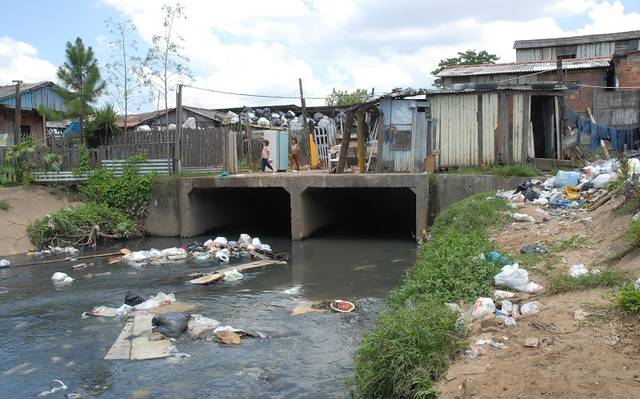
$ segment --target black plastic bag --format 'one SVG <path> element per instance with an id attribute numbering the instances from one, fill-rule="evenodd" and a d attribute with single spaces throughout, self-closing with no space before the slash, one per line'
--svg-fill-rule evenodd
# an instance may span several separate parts
<path id="1" fill-rule="evenodd" d="M 152 320 L 152 324 L 154 327 L 152 331 L 161 333 L 163 335 L 172 338 L 178 338 L 187 328 L 190 317 L 190 315 L 188 314 L 177 312 L 168 312 L 170 313 L 161 314 L 154 316 Z"/>
<path id="2" fill-rule="evenodd" d="M 139 293 L 130 292 L 125 295 L 125 304 L 131 306 L 135 306 L 146 301 L 148 299 Z"/>

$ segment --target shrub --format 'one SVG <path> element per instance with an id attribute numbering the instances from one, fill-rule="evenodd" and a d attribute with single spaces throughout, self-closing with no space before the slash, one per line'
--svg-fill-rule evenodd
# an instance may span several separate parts
<path id="1" fill-rule="evenodd" d="M 33 157 L 36 151 L 36 147 L 30 139 L 25 139 L 18 144 L 8 147 L 5 152 L 3 164 L 0 167 L 0 184 L 16 184 L 25 185 L 30 183 L 32 179 L 32 173 L 36 166 Z"/>
<path id="2" fill-rule="evenodd" d="M 129 238 L 136 233 L 134 222 L 122 213 L 103 204 L 84 204 L 74 208 L 66 208 L 36 220 L 27 227 L 27 234 L 32 244 L 38 248 L 43 248 L 51 246 L 73 246 L 78 247 L 95 245 L 100 239 Z"/>
<path id="3" fill-rule="evenodd" d="M 618 292 L 617 299 L 618 306 L 625 312 L 631 313 L 635 313 L 640 311 L 640 289 L 637 289 L 633 286 L 626 286 L 621 288 Z"/>
<path id="4" fill-rule="evenodd" d="M 4 200 L 0 200 L 0 210 L 7 211 L 10 207 L 8 201 Z"/>
<path id="5" fill-rule="evenodd" d="M 97 203 L 103 203 L 126 214 L 131 217 L 139 220 L 145 215 L 147 204 L 153 185 L 152 180 L 152 176 L 139 174 L 137 163 L 143 158 L 137 157 L 128 159 L 124 166 L 122 176 L 118 177 L 113 174 L 113 172 L 105 168 L 99 168 L 94 170 L 80 190 L 83 201 Z"/>
<path id="6" fill-rule="evenodd" d="M 630 224 L 626 231 L 624 236 L 626 240 L 630 242 L 634 247 L 640 246 L 640 220 L 633 220 Z"/>
<path id="7" fill-rule="evenodd" d="M 355 356 L 356 370 L 357 396 L 365 398 L 433 398 L 437 395 L 431 383 L 440 377 L 446 370 L 452 355 L 466 347 L 464 327 L 455 323 L 458 315 L 436 298 L 425 298 L 423 302 L 414 307 L 406 308 L 397 308 L 384 312 L 378 320 L 375 328 L 363 341 Z"/>
<path id="8" fill-rule="evenodd" d="M 507 202 L 499 198 L 495 197 L 490 193 L 482 193 L 466 198 L 451 205 L 441 213 L 436 219 L 431 230 L 435 236 L 440 230 L 447 229 L 453 229 L 461 232 L 480 231 L 480 234 L 486 234 L 483 230 L 490 226 L 498 226 L 506 224 L 509 220 L 508 211 L 510 209 Z"/>

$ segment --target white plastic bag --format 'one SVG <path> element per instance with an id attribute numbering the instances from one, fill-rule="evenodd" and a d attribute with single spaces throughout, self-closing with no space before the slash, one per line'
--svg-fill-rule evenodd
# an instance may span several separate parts
<path id="1" fill-rule="evenodd" d="M 215 257 L 223 262 L 229 262 L 230 256 L 230 252 L 227 248 L 220 250 L 216 251 L 215 256 Z"/>
<path id="2" fill-rule="evenodd" d="M 218 247 L 223 247 L 227 245 L 228 243 L 228 241 L 226 237 L 224 237 L 218 236 L 220 237 L 216 237 L 213 241 Z"/>
<path id="3" fill-rule="evenodd" d="M 617 174 L 612 172 L 613 173 L 604 173 L 599 175 L 595 178 L 592 181 L 594 187 L 598 189 L 601 189 L 606 187 L 609 183 L 617 178 Z"/>
<path id="4" fill-rule="evenodd" d="M 636 289 L 640 289 L 640 278 L 638 278 L 634 283 L 634 288 Z"/>
<path id="5" fill-rule="evenodd" d="M 518 222 L 535 222 L 535 220 L 532 216 L 525 214 L 518 213 L 514 213 L 510 216 L 512 216 L 512 219 Z"/>
<path id="6" fill-rule="evenodd" d="M 537 301 L 532 301 L 534 302 L 529 302 L 522 305 L 520 309 L 521 316 L 524 317 L 531 316 L 536 314 L 539 313 L 542 308 L 542 307 L 541 303 Z"/>
<path id="7" fill-rule="evenodd" d="M 187 334 L 190 338 L 195 339 L 199 338 L 203 333 L 210 330 L 212 331 L 219 327 L 221 323 L 214 319 L 208 318 L 203 316 L 199 314 L 192 314 L 188 323 Z"/>
<path id="8" fill-rule="evenodd" d="M 175 295 L 173 293 L 167 294 L 160 292 L 159 293 L 151 297 L 144 302 L 143 302 L 133 307 L 138 310 L 148 310 L 156 308 L 162 305 L 167 305 L 175 303 L 176 301 Z"/>
<path id="9" fill-rule="evenodd" d="M 186 250 L 182 248 L 171 247 L 173 248 L 168 248 L 161 251 L 160 251 L 163 256 L 170 257 L 176 257 L 186 255 Z"/>
<path id="10" fill-rule="evenodd" d="M 478 319 L 483 318 L 494 313 L 495 309 L 495 304 L 491 298 L 480 297 L 476 301 L 471 311 L 471 315 L 473 319 Z"/>
<path id="11" fill-rule="evenodd" d="M 271 246 L 267 244 L 263 244 L 259 247 L 264 251 L 272 252 Z"/>
<path id="12" fill-rule="evenodd" d="M 250 244 L 252 240 L 252 239 L 248 234 L 242 233 L 239 238 L 238 241 L 239 243 L 244 244 Z"/>
<path id="13" fill-rule="evenodd" d="M 588 269 L 586 268 L 584 264 L 578 263 L 580 264 L 575 264 L 571 266 L 568 273 L 569 275 L 570 276 L 575 278 L 583 276 L 590 274 L 589 273 Z"/>
<path id="14" fill-rule="evenodd" d="M 548 198 L 540 197 L 539 198 L 534 200 L 533 202 L 535 205 L 539 205 L 544 206 L 548 204 L 549 202 Z"/>
<path id="15" fill-rule="evenodd" d="M 518 264 L 514 263 L 513 265 L 507 265 L 503 266 L 502 271 L 494 276 L 494 284 L 497 286 L 503 286 L 523 292 L 534 293 L 541 291 L 544 288 L 540 285 L 529 281 L 527 270 L 519 268 Z"/>
<path id="16" fill-rule="evenodd" d="M 514 293 L 506 291 L 500 290 L 495 290 L 494 293 L 494 298 L 498 300 L 506 298 L 510 298 L 514 297 Z"/>
<path id="17" fill-rule="evenodd" d="M 257 248 L 260 248 L 262 244 L 261 243 L 260 239 L 256 237 L 254 237 L 251 242 L 252 245 Z"/>
<path id="18" fill-rule="evenodd" d="M 125 304 L 121 305 L 116 311 L 116 318 L 120 320 L 124 319 L 128 313 L 129 312 L 133 309 L 133 307 L 129 305 Z"/>
<path id="19" fill-rule="evenodd" d="M 51 279 L 54 284 L 68 284 L 75 280 L 74 279 L 65 273 L 60 272 L 56 272 L 52 275 Z"/>
<path id="20" fill-rule="evenodd" d="M 10 266 L 11 264 L 11 262 L 9 260 L 5 259 L 0 259 L 0 268 L 5 268 Z"/>
<path id="21" fill-rule="evenodd" d="M 244 277 L 243 276 L 237 269 L 233 269 L 235 270 L 228 271 L 224 273 L 224 281 L 228 282 L 240 280 Z"/>

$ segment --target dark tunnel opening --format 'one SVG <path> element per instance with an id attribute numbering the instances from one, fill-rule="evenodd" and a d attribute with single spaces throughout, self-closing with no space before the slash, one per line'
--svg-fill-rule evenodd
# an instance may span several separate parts
<path id="1" fill-rule="evenodd" d="M 207 231 L 220 230 L 231 232 L 240 231 L 255 234 L 291 237 L 291 212 L 290 195 L 285 189 L 276 187 L 260 188 L 246 188 L 219 188 L 198 190 L 197 199 L 202 206 L 198 217 L 201 223 L 205 223 Z"/>
<path id="2" fill-rule="evenodd" d="M 415 239 L 416 225 L 416 194 L 409 188 L 309 188 L 302 193 L 304 227 L 303 232 L 304 237 L 332 235 L 333 236 L 398 238 Z"/>

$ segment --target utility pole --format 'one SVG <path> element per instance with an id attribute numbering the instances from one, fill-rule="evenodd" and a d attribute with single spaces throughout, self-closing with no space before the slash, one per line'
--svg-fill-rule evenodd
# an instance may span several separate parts
<path id="1" fill-rule="evenodd" d="M 22 80 L 13 80 L 12 83 L 15 83 L 15 106 L 14 129 L 14 145 L 19 144 L 21 137 L 21 104 L 20 85 L 22 84 Z"/>
<path id="2" fill-rule="evenodd" d="M 176 174 L 182 172 L 182 125 L 181 119 L 182 115 L 182 93 L 183 85 L 178 83 L 178 89 L 176 93 L 176 129 L 174 143 L 174 166 Z M 167 116 L 167 125 L 168 127 L 169 121 Z M 168 116 L 168 112 L 166 115 Z"/>
<path id="3" fill-rule="evenodd" d="M 564 83 L 563 65 L 563 61 L 560 57 L 557 61 L 557 80 L 558 84 Z"/>

